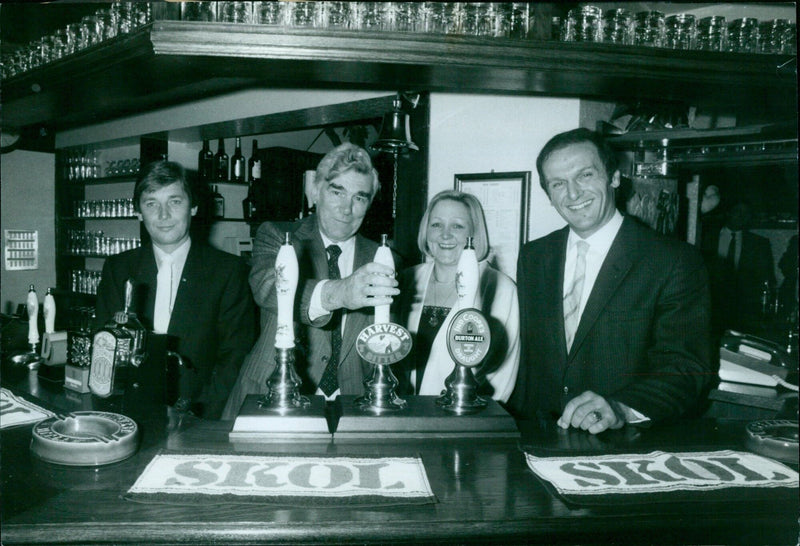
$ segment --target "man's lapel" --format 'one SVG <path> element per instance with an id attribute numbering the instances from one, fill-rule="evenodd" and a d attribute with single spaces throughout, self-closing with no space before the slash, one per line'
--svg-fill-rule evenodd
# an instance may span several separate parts
<path id="1" fill-rule="evenodd" d="M 564 323 L 563 300 L 563 288 L 565 271 L 566 247 L 569 232 L 568 228 L 564 228 L 551 242 L 548 250 L 543 257 L 541 266 L 544 278 L 542 286 L 553 287 L 553 290 L 544 290 L 545 308 L 553 311 L 552 324 L 557 325 L 556 332 L 558 345 L 561 349 L 564 359 L 566 359 L 566 339 Z"/>
<path id="2" fill-rule="evenodd" d="M 170 320 L 170 326 L 167 331 L 172 334 L 176 325 L 193 324 L 196 318 L 195 316 L 197 309 L 194 304 L 197 298 L 203 296 L 203 288 L 205 284 L 203 280 L 203 260 L 200 246 L 196 243 L 192 243 L 183 269 Z"/>
<path id="3" fill-rule="evenodd" d="M 635 252 L 632 247 L 635 239 L 634 227 L 630 219 L 625 219 L 601 267 L 593 288 L 589 296 L 576 333 L 569 356 L 574 356 L 609 301 L 621 284 L 634 262 Z"/>
<path id="4" fill-rule="evenodd" d="M 157 282 L 157 267 L 154 252 L 151 246 L 141 247 L 137 265 L 133 275 L 135 285 L 134 290 L 134 297 L 133 308 L 139 318 L 147 328 L 152 328 Z"/>

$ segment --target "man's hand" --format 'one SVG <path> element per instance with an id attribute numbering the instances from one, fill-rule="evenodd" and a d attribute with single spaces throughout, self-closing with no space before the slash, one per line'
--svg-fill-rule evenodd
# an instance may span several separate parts
<path id="1" fill-rule="evenodd" d="M 625 423 L 624 412 L 615 408 L 616 403 L 590 391 L 586 391 L 569 401 L 557 423 L 561 427 L 566 429 L 571 426 L 596 434 L 607 429 L 620 429 Z"/>
<path id="2" fill-rule="evenodd" d="M 370 306 L 387 305 L 392 303 L 392 296 L 399 295 L 398 283 L 394 276 L 394 271 L 389 267 L 375 262 L 371 262 L 361 267 L 346 278 L 339 280 L 329 280 L 323 287 L 321 297 L 322 306 L 329 311 L 344 308 L 352 310 Z"/>

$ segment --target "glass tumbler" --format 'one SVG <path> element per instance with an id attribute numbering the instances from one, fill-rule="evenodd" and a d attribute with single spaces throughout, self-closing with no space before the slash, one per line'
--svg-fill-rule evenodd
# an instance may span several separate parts
<path id="1" fill-rule="evenodd" d="M 251 19 L 250 14 L 250 10 L 251 6 L 250 2 L 232 1 L 225 1 L 223 2 L 219 2 L 218 11 L 218 19 L 220 22 L 233 23 L 249 23 Z"/>
<path id="2" fill-rule="evenodd" d="M 616 44 L 629 45 L 633 44 L 633 15 L 630 11 L 623 9 L 612 9 L 606 11 L 603 16 L 603 42 Z"/>
<path id="3" fill-rule="evenodd" d="M 280 1 L 258 1 L 254 3 L 254 22 L 258 24 L 277 26 L 281 26 L 285 24 L 285 17 L 284 2 Z"/>
<path id="4" fill-rule="evenodd" d="M 664 46 L 670 49 L 688 50 L 694 48 L 696 33 L 696 19 L 694 15 L 688 14 L 674 14 L 665 18 L 665 39 Z"/>
<path id="5" fill-rule="evenodd" d="M 728 50 L 733 52 L 746 53 L 756 53 L 758 50 L 758 20 L 753 18 L 742 18 L 734 21 L 729 25 L 728 32 Z"/>
<path id="6" fill-rule="evenodd" d="M 353 24 L 351 28 L 366 30 L 382 30 L 384 23 L 384 2 L 356 2 L 356 4 L 351 12 L 353 19 Z"/>
<path id="7" fill-rule="evenodd" d="M 593 6 L 585 6 L 580 8 L 576 8 L 570 11 L 565 22 L 562 40 L 566 41 L 583 42 L 600 42 L 602 39 L 602 11 L 599 7 Z"/>
<path id="8" fill-rule="evenodd" d="M 348 29 L 350 25 L 350 17 L 351 3 L 344 1 L 329 1 L 321 3 L 320 8 L 321 21 L 320 24 L 323 28 L 340 29 Z"/>
<path id="9" fill-rule="evenodd" d="M 397 2 L 395 12 L 395 30 L 402 32 L 416 32 L 421 25 L 422 13 L 422 4 L 414 2 Z"/>
<path id="10" fill-rule="evenodd" d="M 513 2 L 511 3 L 499 3 L 499 10 L 504 11 L 504 15 L 499 15 L 500 19 L 500 34 L 511 38 L 524 39 L 528 37 L 530 27 L 532 23 L 531 18 L 531 7 L 529 3 L 525 2 Z"/>
<path id="11" fill-rule="evenodd" d="M 727 47 L 727 26 L 725 17 L 719 16 L 710 16 L 701 19 L 698 23 L 698 33 L 696 43 L 696 48 L 705 51 L 725 51 Z"/>
<path id="12" fill-rule="evenodd" d="M 664 38 L 665 22 L 664 13 L 657 11 L 644 11 L 636 13 L 634 24 L 634 44 L 638 46 L 653 47 L 662 47 Z"/>
<path id="13" fill-rule="evenodd" d="M 212 22 L 216 21 L 216 8 L 217 2 L 209 1 L 187 1 L 181 3 L 181 20 L 187 21 Z M 258 2 L 261 4 L 269 4 L 273 2 Z"/>
<path id="14" fill-rule="evenodd" d="M 318 2 L 312 1 L 301 1 L 299 2 L 291 2 L 292 15 L 291 20 L 292 25 L 298 27 L 314 27 L 318 26 L 317 17 L 318 17 L 317 8 Z"/>
<path id="15" fill-rule="evenodd" d="M 790 24 L 790 21 L 786 19 L 775 19 L 771 21 L 762 22 L 759 26 L 759 51 L 763 53 L 782 53 L 782 42 L 785 35 Z"/>

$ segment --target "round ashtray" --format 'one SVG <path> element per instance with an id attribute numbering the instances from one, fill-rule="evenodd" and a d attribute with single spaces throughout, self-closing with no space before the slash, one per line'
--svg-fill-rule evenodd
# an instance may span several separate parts
<path id="1" fill-rule="evenodd" d="M 33 427 L 31 446 L 31 451 L 41 459 L 47 462 L 73 466 L 93 466 L 109 464 L 123 460 L 131 456 L 137 449 L 139 434 L 138 426 L 133 420 L 126 416 L 114 413 L 93 411 L 80 411 L 72 413 L 65 417 L 52 417 L 38 423 Z"/>
<path id="2" fill-rule="evenodd" d="M 746 447 L 752 452 L 785 462 L 797 464 L 800 460 L 800 453 L 798 449 L 798 421 L 790 420 L 761 420 L 749 423 L 746 427 Z"/>

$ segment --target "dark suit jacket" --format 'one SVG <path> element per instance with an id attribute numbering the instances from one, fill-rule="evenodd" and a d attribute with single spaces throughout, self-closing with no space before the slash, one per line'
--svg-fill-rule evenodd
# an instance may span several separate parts
<path id="1" fill-rule="evenodd" d="M 559 416 L 568 401 L 587 390 L 620 402 L 640 412 L 654 421 L 680 416 L 695 407 L 716 375 L 716 366 L 711 364 L 709 333 L 710 314 L 707 275 L 700 254 L 684 243 L 663 237 L 632 219 L 626 218 L 602 266 L 581 318 L 570 353 L 566 349 L 562 304 L 562 291 L 568 227 L 524 245 L 519 258 L 517 279 L 520 308 L 522 355 L 517 383 L 509 403 L 513 413 L 522 418 L 533 418 L 538 415 Z"/>
<path id="2" fill-rule="evenodd" d="M 709 230 L 703 230 L 701 244 L 710 276 L 713 311 L 714 329 L 717 335 L 730 328 L 747 330 L 761 321 L 761 298 L 763 283 L 767 282 L 772 289 L 776 287 L 775 267 L 770 240 L 748 231 L 742 231 L 742 242 L 738 267 L 734 270 L 728 261 L 718 256 L 718 250 L 720 227 L 708 222 Z"/>
<path id="3" fill-rule="evenodd" d="M 261 310 L 261 335 L 246 360 L 223 414 L 224 419 L 235 418 L 247 394 L 265 394 L 267 390 L 266 382 L 275 367 L 275 335 L 277 324 L 277 302 L 274 264 L 286 230 L 292 231 L 292 241 L 299 263 L 299 280 L 294 311 L 296 344 L 295 351 L 295 368 L 303 381 L 302 393 L 314 393 L 331 356 L 331 313 L 312 322 L 307 318 L 313 290 L 320 281 L 328 278 L 327 256 L 315 216 L 310 216 L 283 229 L 267 221 L 259 227 L 254 243 L 252 269 L 250 275 L 250 284 L 255 299 Z M 342 339 L 338 377 L 341 394 L 364 394 L 363 381 L 372 368 L 362 361 L 355 349 L 355 341 L 359 332 L 374 321 L 372 307 L 348 312 Z M 373 260 L 378 244 L 356 234 L 353 271 Z"/>
<path id="4" fill-rule="evenodd" d="M 190 390 L 193 411 L 201 417 L 216 419 L 220 417 L 224 404 L 237 377 L 241 364 L 254 342 L 256 326 L 255 309 L 247 282 L 247 267 L 240 258 L 193 241 L 184 267 L 167 334 L 174 338 L 174 349 L 192 366 L 186 388 Z M 110 320 L 115 312 L 124 309 L 124 283 L 129 278 L 134 279 L 136 299 L 133 308 L 146 328 L 152 329 L 157 281 L 157 267 L 152 246 L 148 245 L 109 258 L 105 261 L 96 304 L 96 327 L 102 326 Z"/>

